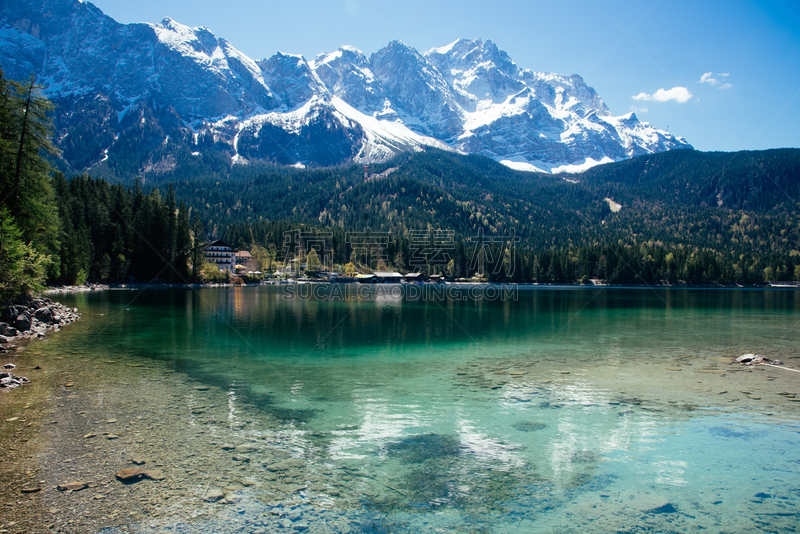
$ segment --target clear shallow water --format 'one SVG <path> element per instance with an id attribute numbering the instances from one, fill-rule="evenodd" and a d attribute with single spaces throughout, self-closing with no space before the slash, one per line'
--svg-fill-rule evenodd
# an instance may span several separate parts
<path id="1" fill-rule="evenodd" d="M 345 483 L 351 491 L 327 499 L 327 506 L 346 514 L 354 530 L 412 532 L 429 529 L 483 532 L 680 532 L 703 529 L 713 532 L 792 532 L 800 521 L 800 433 L 796 405 L 784 393 L 800 394 L 800 374 L 770 369 L 751 372 L 729 362 L 744 352 L 758 352 L 791 364 L 797 353 L 800 293 L 791 291 L 604 289 L 537 289 L 508 293 L 452 292 L 446 295 L 416 288 L 340 286 L 328 292 L 318 287 L 287 286 L 188 290 L 115 291 L 69 295 L 58 299 L 84 313 L 80 333 L 64 332 L 48 350 L 80 349 L 92 358 L 132 365 L 153 362 L 183 379 L 221 389 L 228 394 L 228 417 L 253 420 L 246 432 L 259 436 L 258 418 L 276 422 L 301 446 L 306 461 L 359 475 Z M 197 529 L 225 531 L 225 518 Z M 264 514 L 254 508 L 244 514 Z"/>

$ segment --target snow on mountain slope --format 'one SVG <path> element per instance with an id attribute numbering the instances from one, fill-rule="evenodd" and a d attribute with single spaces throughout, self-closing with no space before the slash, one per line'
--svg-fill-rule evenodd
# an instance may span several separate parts
<path id="1" fill-rule="evenodd" d="M 642 154 L 691 147 L 686 141 L 639 121 L 633 113 L 615 117 L 597 94 L 580 76 L 537 72 L 520 68 L 492 41 L 462 39 L 421 53 L 397 40 L 369 56 L 348 45 L 307 62 L 303 57 L 280 53 L 256 62 L 205 28 L 190 28 L 167 18 L 159 24 L 118 24 L 90 3 L 67 0 L 18 0 L 0 4 L 0 61 L 8 78 L 25 79 L 34 71 L 48 96 L 57 103 L 56 136 L 65 164 L 77 171 L 130 159 L 132 150 L 145 169 L 153 151 L 185 145 L 191 153 L 222 152 L 237 161 L 266 160 L 281 164 L 313 166 L 385 160 L 402 151 L 429 146 L 488 156 L 516 168 L 549 172 L 578 169 Z M 118 172 L 132 172 L 123 165 Z"/>
<path id="2" fill-rule="evenodd" d="M 344 117 L 361 125 L 365 133 L 365 142 L 354 161 L 361 163 L 368 163 L 385 160 L 400 152 L 417 149 L 423 146 L 428 146 L 445 150 L 452 150 L 448 145 L 433 138 L 422 136 L 411 130 L 401 122 L 384 120 L 364 114 L 354 108 L 338 97 L 333 97 L 333 104 L 336 110 Z"/>
<path id="3" fill-rule="evenodd" d="M 167 99 L 178 105 L 178 111 L 190 118 L 203 118 L 228 113 L 238 114 L 245 108 L 259 105 L 268 109 L 277 105 L 272 92 L 265 81 L 262 71 L 256 63 L 224 40 L 217 38 L 205 28 L 190 28 L 167 18 L 158 25 L 148 24 L 157 39 L 153 53 L 154 89 L 163 93 Z"/>
<path id="4" fill-rule="evenodd" d="M 451 88 L 439 71 L 415 50 L 399 41 L 394 41 L 370 57 L 370 68 L 391 99 L 402 112 L 418 121 L 409 121 L 409 127 L 422 134 L 442 139 L 446 139 L 458 134 L 462 128 L 463 117 L 457 105 Z"/>
<path id="5" fill-rule="evenodd" d="M 223 39 L 217 39 L 206 27 L 190 28 L 166 17 L 159 25 L 151 25 L 159 41 L 184 57 L 193 59 L 196 63 L 221 77 L 227 77 L 250 78 L 261 84 L 268 90 L 261 71 L 255 61 L 251 59 L 236 49 Z"/>
<path id="6" fill-rule="evenodd" d="M 332 53 L 320 54 L 310 65 L 332 94 L 342 99 L 363 112 L 391 120 L 397 118 L 397 113 L 392 107 L 392 103 L 387 93 L 380 82 L 370 68 L 369 60 L 360 50 L 349 46 L 344 46 Z"/>
<path id="7" fill-rule="evenodd" d="M 518 69 L 505 52 L 501 51 L 490 40 L 484 45 L 479 39 L 473 40 L 462 39 L 445 47 L 432 49 L 425 53 L 424 57 L 440 71 L 459 97 L 459 104 L 468 111 L 476 111 L 477 106 L 488 101 L 505 101 L 509 95 L 519 93 L 526 86 L 515 79 Z"/>
<path id="8" fill-rule="evenodd" d="M 580 170 L 603 162 L 617 161 L 643 153 L 689 147 L 686 142 L 638 121 L 634 114 L 614 117 L 596 92 L 578 75 L 567 76 L 520 69 L 510 58 L 491 41 L 461 39 L 445 47 L 430 49 L 424 55 L 443 75 L 457 96 L 464 120 L 462 133 L 449 144 L 464 152 L 476 152 L 495 158 L 517 168 L 552 170 Z"/>

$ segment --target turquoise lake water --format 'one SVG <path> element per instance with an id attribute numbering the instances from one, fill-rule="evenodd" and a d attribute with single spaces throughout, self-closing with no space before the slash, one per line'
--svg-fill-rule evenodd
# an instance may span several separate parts
<path id="1" fill-rule="evenodd" d="M 154 363 L 177 378 L 227 391 L 232 415 L 237 402 L 250 412 L 249 435 L 259 435 L 258 417 L 278 423 L 281 430 L 302 445 L 304 460 L 338 471 L 358 472 L 362 485 L 347 482 L 352 491 L 326 496 L 325 506 L 350 522 L 342 532 L 417 532 L 423 530 L 469 532 L 795 532 L 800 522 L 800 401 L 800 374 L 779 368 L 749 368 L 731 361 L 743 353 L 757 352 L 800 370 L 800 291 L 609 288 L 470 289 L 387 286 L 296 286 L 194 289 L 120 290 L 59 296 L 58 300 L 81 310 L 80 332 L 63 331 L 48 350 L 80 349 L 99 361 L 112 356 L 130 364 Z M 206 530 L 223 532 L 226 519 L 220 515 Z M 254 466 L 251 476 L 257 480 L 265 470 Z M 179 527 L 161 524 L 161 531 L 181 531 Z M 305 516 L 314 532 L 313 512 Z M 259 498 L 257 485 L 249 496 Z"/>

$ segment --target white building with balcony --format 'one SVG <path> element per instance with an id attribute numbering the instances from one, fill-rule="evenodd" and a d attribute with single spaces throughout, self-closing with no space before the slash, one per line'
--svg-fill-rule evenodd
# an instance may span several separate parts
<path id="1" fill-rule="evenodd" d="M 235 272 L 236 258 L 233 248 L 220 239 L 206 244 L 205 261 L 215 265 L 222 271 Z"/>

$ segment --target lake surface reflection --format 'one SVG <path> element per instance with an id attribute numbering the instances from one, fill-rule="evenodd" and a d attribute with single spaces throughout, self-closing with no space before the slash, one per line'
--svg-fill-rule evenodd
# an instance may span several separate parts
<path id="1" fill-rule="evenodd" d="M 754 351 L 798 369 L 800 291 L 579 288 L 488 289 L 409 286 L 294 286 L 119 291 L 68 295 L 58 299 L 84 312 L 79 330 L 62 332 L 45 349 L 54 352 L 81 349 L 88 359 L 107 361 L 111 354 L 118 365 L 108 373 L 125 372 L 125 365 L 149 365 L 195 387 L 198 396 L 208 387 L 228 399 L 206 409 L 215 414 L 203 422 L 189 409 L 186 416 L 260 446 L 262 442 L 301 462 L 281 471 L 274 456 L 241 466 L 257 484 L 242 492 L 265 509 L 242 506 L 238 524 L 220 517 L 180 523 L 161 521 L 156 530 L 164 532 L 248 532 L 245 519 L 281 504 L 283 511 L 302 505 L 301 518 L 291 520 L 311 532 L 411 532 L 430 530 L 470 532 L 681 532 L 704 529 L 714 532 L 794 532 L 800 511 L 800 426 L 797 422 L 800 374 L 776 368 L 749 368 L 731 362 L 738 355 Z M 264 533 L 286 528 L 275 520 L 256 523 Z"/>

